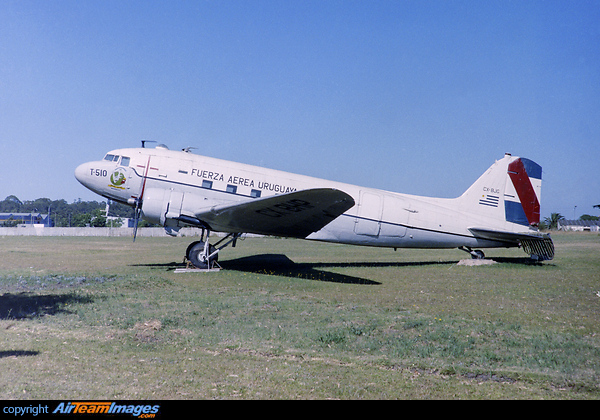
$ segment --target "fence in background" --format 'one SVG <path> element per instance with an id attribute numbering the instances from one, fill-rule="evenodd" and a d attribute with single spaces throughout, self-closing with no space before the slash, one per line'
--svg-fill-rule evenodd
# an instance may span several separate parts
<path id="1" fill-rule="evenodd" d="M 102 237 L 133 237 L 133 228 L 87 227 L 47 227 L 35 226 L 17 227 L 0 227 L 0 236 L 79 236 Z M 150 228 L 139 228 L 137 232 L 137 237 L 166 237 L 168 236 L 163 228 Z M 200 236 L 202 229 L 191 228 L 181 228 L 177 236 Z"/>

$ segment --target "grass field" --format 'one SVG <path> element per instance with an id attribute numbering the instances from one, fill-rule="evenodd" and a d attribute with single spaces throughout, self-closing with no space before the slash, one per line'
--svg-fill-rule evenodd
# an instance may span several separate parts
<path id="1" fill-rule="evenodd" d="M 556 233 L 556 259 L 542 264 L 530 264 L 520 249 L 485 251 L 498 265 L 474 267 L 457 266 L 458 261 L 469 256 L 459 250 L 385 250 L 270 238 L 249 238 L 224 251 L 219 260 L 224 269 L 216 273 L 174 273 L 191 238 L 138 238 L 134 245 L 128 238 L 0 237 L 0 399 L 425 399 L 598 399 L 600 395 L 600 235 Z"/>

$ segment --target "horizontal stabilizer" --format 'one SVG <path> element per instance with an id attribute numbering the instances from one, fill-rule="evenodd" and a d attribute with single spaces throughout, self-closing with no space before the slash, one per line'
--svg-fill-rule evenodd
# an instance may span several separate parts
<path id="1" fill-rule="evenodd" d="M 216 206 L 204 211 L 196 213 L 195 217 L 215 231 L 239 233 L 252 233 L 277 236 L 304 238 L 314 232 L 318 231 L 333 220 L 355 205 L 353 198 L 340 190 L 327 188 L 319 188 L 299 191 L 285 194 Z"/>
<path id="2" fill-rule="evenodd" d="M 545 234 L 538 232 L 524 232 L 518 233 L 514 232 L 500 231 L 478 228 L 469 228 L 472 234 L 478 238 L 496 241 L 505 242 L 509 245 L 514 244 L 518 244 L 524 248 L 522 249 L 533 258 L 540 261 L 547 260 L 552 260 L 554 256 L 554 246 L 549 234 Z"/>

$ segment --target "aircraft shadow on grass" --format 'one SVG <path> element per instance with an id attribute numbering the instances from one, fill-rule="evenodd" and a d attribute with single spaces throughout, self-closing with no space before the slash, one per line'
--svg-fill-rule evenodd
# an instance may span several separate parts
<path id="1" fill-rule="evenodd" d="M 65 304 L 78 303 L 92 303 L 92 298 L 78 296 L 72 293 L 60 294 L 37 295 L 29 292 L 22 292 L 20 293 L 5 293 L 0 296 L 0 320 L 14 320 L 38 318 L 47 315 L 55 315 L 61 313 L 72 313 L 64 308 Z"/>
<path id="2" fill-rule="evenodd" d="M 261 254 L 218 262 L 224 268 L 222 269 L 249 273 L 264 274 L 310 280 L 349 284 L 380 285 L 380 282 L 355 276 L 321 270 L 328 268 L 376 268 L 395 267 L 400 268 L 404 267 L 433 265 L 456 264 L 458 261 L 447 261 L 439 262 L 435 261 L 417 262 L 329 262 L 307 263 L 296 263 L 283 254 Z M 142 266 L 167 269 L 169 271 L 184 267 L 182 263 L 168 263 L 166 264 L 139 264 Z"/>
<path id="3" fill-rule="evenodd" d="M 264 274 L 277 276 L 319 281 L 348 284 L 379 285 L 379 282 L 363 278 L 340 273 L 321 270 L 320 268 L 335 267 L 344 267 L 344 264 L 324 263 L 295 263 L 285 255 L 281 254 L 261 254 L 224 261 L 220 264 L 224 269 L 248 273 Z M 363 267 L 368 264 L 357 264 L 356 267 Z"/>
<path id="4" fill-rule="evenodd" d="M 310 280 L 349 284 L 380 285 L 381 283 L 370 279 L 322 270 L 328 268 L 380 268 L 393 267 L 397 268 L 439 265 L 456 265 L 459 261 L 433 261 L 399 262 L 331 262 L 303 263 L 296 263 L 283 254 L 260 254 L 219 262 L 223 269 L 248 273 L 264 274 Z M 535 261 L 528 257 L 495 257 L 491 260 L 504 264 L 533 265 L 555 265 Z M 170 271 L 186 267 L 183 263 L 172 262 L 160 264 L 136 264 L 132 266 L 141 266 Z"/>
<path id="5" fill-rule="evenodd" d="M 0 351 L 0 358 L 11 357 L 33 356 L 37 356 L 40 352 L 36 351 L 20 350 L 6 350 L 4 351 Z"/>

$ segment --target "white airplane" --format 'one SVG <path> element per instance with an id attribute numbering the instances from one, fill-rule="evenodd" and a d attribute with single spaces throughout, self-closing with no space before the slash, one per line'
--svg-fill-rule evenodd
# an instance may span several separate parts
<path id="1" fill-rule="evenodd" d="M 202 228 L 201 240 L 193 243 L 187 248 L 186 257 L 196 268 L 211 268 L 218 258 L 219 251 L 231 243 L 235 244 L 241 234 L 250 233 L 356 245 L 395 248 L 458 248 L 471 254 L 473 258 L 484 258 L 483 251 L 473 248 L 522 247 L 535 261 L 551 260 L 554 256 L 554 245 L 549 235 L 537 231 L 540 218 L 541 166 L 528 159 L 506 155 L 495 163 L 460 197 L 451 199 L 422 197 L 363 187 L 192 154 L 190 148 L 173 152 L 163 145 L 148 149 L 142 141 L 142 147 L 113 150 L 106 154 L 103 160 L 85 163 L 76 168 L 75 176 L 81 184 L 103 197 L 135 207 L 134 241 L 139 217 L 164 227 L 167 233 L 176 235 L 181 226 L 193 226 Z M 210 231 L 229 234 L 215 245 L 209 244 Z"/>

